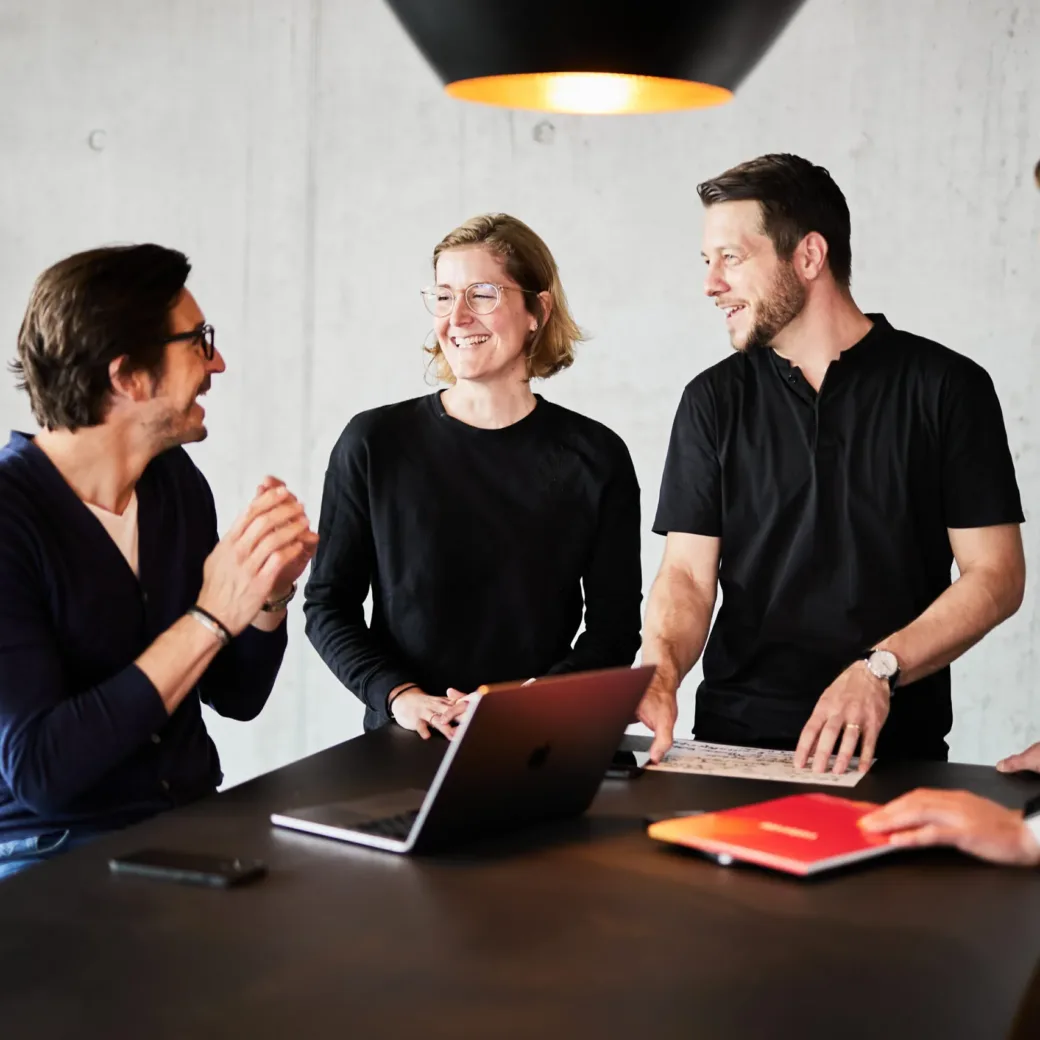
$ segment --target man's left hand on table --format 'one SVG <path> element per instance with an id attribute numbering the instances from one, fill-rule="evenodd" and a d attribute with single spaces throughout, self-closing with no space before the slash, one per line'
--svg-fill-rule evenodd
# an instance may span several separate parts
<path id="1" fill-rule="evenodd" d="M 795 751 L 794 762 L 796 768 L 804 768 L 812 757 L 812 771 L 819 773 L 826 772 L 833 752 L 837 755 L 832 771 L 836 774 L 845 773 L 859 743 L 860 747 L 860 771 L 866 771 L 873 759 L 878 736 L 888 716 L 890 703 L 890 692 L 887 682 L 874 676 L 863 661 L 856 661 L 842 672 L 821 695 L 813 712 L 802 731 Z"/>

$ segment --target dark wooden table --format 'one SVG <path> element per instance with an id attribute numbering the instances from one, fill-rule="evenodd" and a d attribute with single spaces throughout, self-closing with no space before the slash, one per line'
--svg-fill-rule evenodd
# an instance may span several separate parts
<path id="1" fill-rule="evenodd" d="M 790 792 L 784 784 L 651 773 L 632 781 L 606 781 L 586 818 L 474 843 L 450 855 L 410 859 L 275 829 L 267 821 L 269 811 L 429 782 L 445 745 L 390 729 L 348 742 L 208 799 L 99 841 L 0 883 L 0 1032 L 6 1038 L 390 1037 L 773 1038 L 890 1038 L 987 1040 L 1006 1036 L 1040 953 L 1040 872 L 989 867 L 947 851 L 910 852 L 809 882 L 744 867 L 726 868 L 648 840 L 642 822 L 644 812 L 733 806 Z M 148 845 L 262 858 L 271 866 L 267 879 L 239 890 L 217 891 L 108 875 L 107 858 Z M 1003 777 L 990 768 L 958 765 L 880 766 L 855 789 L 855 796 L 880 802 L 919 784 L 968 788 L 1015 806 L 1040 790 L 1040 780 Z"/>

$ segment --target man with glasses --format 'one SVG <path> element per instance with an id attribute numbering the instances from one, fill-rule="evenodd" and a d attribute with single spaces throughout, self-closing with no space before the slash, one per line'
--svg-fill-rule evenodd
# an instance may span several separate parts
<path id="1" fill-rule="evenodd" d="M 301 505 L 280 480 L 266 477 L 249 505 L 220 541 L 210 486 L 180 446 L 206 437 L 201 397 L 225 366 L 197 303 L 184 287 L 190 266 L 183 254 L 151 244 L 94 250 L 67 258 L 44 272 L 34 285 L 13 365 L 41 429 L 34 437 L 16 432 L 0 454 L 0 877 L 88 838 L 213 792 L 222 779 L 217 753 L 203 725 L 201 702 L 228 717 L 245 720 L 256 717 L 270 694 L 286 646 L 286 606 L 317 544 Z"/>

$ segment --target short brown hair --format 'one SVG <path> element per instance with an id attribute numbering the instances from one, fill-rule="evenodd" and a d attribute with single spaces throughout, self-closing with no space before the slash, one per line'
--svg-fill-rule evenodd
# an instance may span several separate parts
<path id="1" fill-rule="evenodd" d="M 74 430 L 103 423 L 111 389 L 109 367 L 114 358 L 125 357 L 125 372 L 144 370 L 157 378 L 161 375 L 165 353 L 163 341 L 169 334 L 169 314 L 186 282 L 191 266 L 184 254 L 152 244 L 100 248 L 72 255 L 47 269 L 35 282 L 17 340 L 17 357 L 9 366 L 18 378 L 18 388 L 28 392 L 34 418 L 44 428 Z"/>
<path id="2" fill-rule="evenodd" d="M 828 264 L 836 283 L 847 289 L 851 281 L 851 226 L 849 210 L 845 197 L 826 169 L 793 154 L 768 154 L 741 164 L 716 177 L 699 184 L 697 191 L 705 207 L 728 201 L 754 200 L 760 203 L 763 232 L 771 239 L 778 254 L 783 260 L 790 260 L 799 242 L 810 232 L 818 232 L 828 243 Z"/>
<path id="3" fill-rule="evenodd" d="M 471 218 L 444 237 L 435 248 L 433 254 L 434 272 L 440 255 L 447 250 L 470 246 L 483 246 L 501 258 L 510 277 L 524 290 L 525 307 L 538 321 L 538 326 L 525 351 L 527 379 L 546 378 L 573 364 L 576 345 L 585 338 L 569 311 L 555 261 L 545 242 L 527 225 L 515 217 L 502 213 L 492 213 Z M 431 364 L 441 381 L 453 383 L 455 379 L 438 344 L 423 347 L 431 356 Z M 537 293 L 549 292 L 552 300 L 551 310 L 547 320 Z"/>

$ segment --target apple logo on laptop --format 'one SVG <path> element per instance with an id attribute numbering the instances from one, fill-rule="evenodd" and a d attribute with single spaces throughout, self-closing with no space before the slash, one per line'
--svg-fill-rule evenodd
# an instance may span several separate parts
<path id="1" fill-rule="evenodd" d="M 541 767 L 547 762 L 551 747 L 549 743 L 536 748 L 530 755 L 528 761 L 528 768 L 535 769 Z"/>

